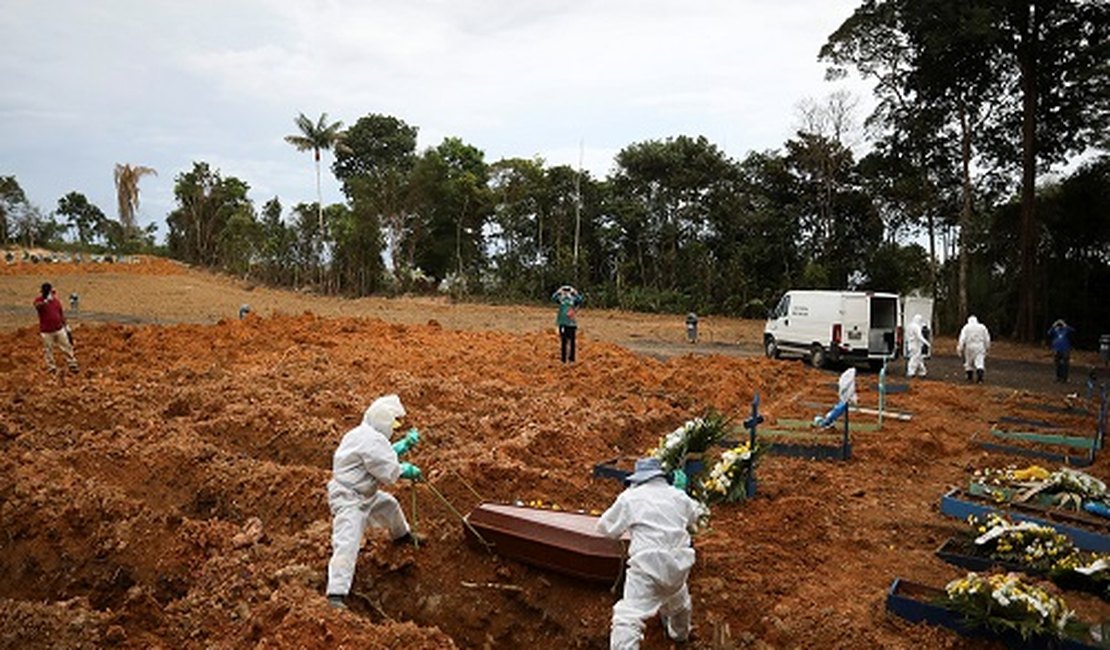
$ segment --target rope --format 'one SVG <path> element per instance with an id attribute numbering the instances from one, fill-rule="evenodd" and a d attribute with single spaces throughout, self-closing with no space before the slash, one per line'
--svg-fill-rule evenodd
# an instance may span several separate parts
<path id="1" fill-rule="evenodd" d="M 439 498 L 448 509 L 457 516 L 470 531 L 486 548 L 487 552 L 493 553 L 493 545 L 485 540 L 481 535 L 462 514 L 458 512 L 448 500 L 433 486 L 429 483 L 420 483 L 431 491 L 437 498 Z"/>
<path id="2" fill-rule="evenodd" d="M 452 470 L 452 475 L 459 479 L 468 490 L 481 502 L 485 502 L 485 499 L 460 475 L 456 471 Z"/>
<path id="3" fill-rule="evenodd" d="M 411 485 L 411 492 L 412 506 L 411 508 L 413 521 L 412 526 L 413 536 L 412 534 L 414 548 L 419 549 L 419 536 L 416 534 L 418 521 L 417 516 L 417 491 L 415 481 Z"/>
<path id="4" fill-rule="evenodd" d="M 623 541 L 619 541 L 621 549 L 620 564 L 617 576 L 615 581 L 610 588 L 611 593 L 616 594 L 624 576 L 627 557 L 628 546 Z"/>

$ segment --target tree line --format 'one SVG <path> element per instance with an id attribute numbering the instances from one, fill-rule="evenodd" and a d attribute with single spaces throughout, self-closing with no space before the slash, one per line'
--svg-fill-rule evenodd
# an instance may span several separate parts
<path id="1" fill-rule="evenodd" d="M 534 158 L 511 158 L 488 162 L 480 148 L 453 136 L 420 151 L 415 127 L 394 116 L 369 113 L 351 125 L 299 115 L 289 144 L 314 153 L 318 201 L 284 208 L 277 196 L 258 207 L 248 197 L 249 184 L 200 162 L 175 177 L 175 207 L 167 217 L 166 252 L 179 259 L 262 282 L 352 296 L 442 290 L 454 296 L 502 300 L 542 300 L 559 284 L 575 283 L 595 306 L 654 311 L 711 313 L 759 317 L 788 288 L 856 288 L 933 295 L 941 330 L 953 331 L 973 312 L 999 334 L 1034 340 L 1059 316 L 1078 328 L 1080 341 L 1089 345 L 1110 325 L 1110 158 L 1105 154 L 1110 123 L 1110 4 L 1084 1 L 944 0 L 865 0 L 819 51 L 833 79 L 852 70 L 875 82 L 877 107 L 866 123 L 870 151 L 858 160 L 850 143 L 854 101 L 842 92 L 802 104 L 798 131 L 779 148 L 732 159 L 705 137 L 684 135 L 629 144 L 617 154 L 607 178 Z M 40 240 L 71 232 L 75 241 L 136 245 L 135 229 L 120 222 L 104 221 L 78 192 L 63 197 L 55 214 L 67 220 L 32 219 L 14 177 L 0 178 L 0 225 L 5 239 L 23 238 L 32 222 Z M 341 184 L 345 202 L 323 206 L 318 198 L 321 152 L 332 151 L 331 172 Z M 1043 172 L 1070 160 L 1067 174 L 1045 178 Z M 109 237 L 110 223 L 120 223 L 121 237 Z"/>

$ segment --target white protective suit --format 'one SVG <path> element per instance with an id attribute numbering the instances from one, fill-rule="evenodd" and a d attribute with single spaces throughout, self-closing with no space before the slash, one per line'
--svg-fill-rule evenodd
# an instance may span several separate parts
<path id="1" fill-rule="evenodd" d="M 657 613 L 661 616 L 670 639 L 683 642 L 689 636 L 692 605 L 686 582 L 695 560 L 695 551 L 691 548 L 689 530 L 696 525 L 698 517 L 697 503 L 683 491 L 670 486 L 663 477 L 657 477 L 623 491 L 614 503 L 599 519 L 598 529 L 604 536 L 616 538 L 629 530 L 631 539 L 622 599 L 615 604 L 613 611 L 610 645 L 611 650 L 633 650 L 639 648 L 646 621 Z"/>
<path id="2" fill-rule="evenodd" d="M 375 400 L 365 413 L 362 423 L 345 434 L 333 456 L 333 477 L 328 484 L 328 501 L 333 516 L 332 539 L 333 552 L 328 569 L 327 595 L 346 596 L 350 590 L 362 537 L 368 521 L 377 526 L 386 528 L 394 540 L 409 532 L 409 526 L 398 502 L 392 495 L 378 491 L 379 486 L 393 484 L 398 480 L 401 470 L 397 454 L 389 443 L 394 420 L 406 414 L 397 395 L 386 395 Z"/>
<path id="3" fill-rule="evenodd" d="M 960 333 L 957 346 L 957 354 L 963 355 L 965 371 L 969 372 L 973 370 L 981 371 L 985 369 L 985 359 L 990 347 L 990 336 L 986 326 L 980 323 L 975 316 L 970 316 Z"/>
<path id="4" fill-rule="evenodd" d="M 915 314 L 906 331 L 908 352 L 907 371 L 907 377 L 926 376 L 927 372 L 924 360 L 924 347 L 926 343 L 923 331 L 923 319 L 921 314 Z"/>

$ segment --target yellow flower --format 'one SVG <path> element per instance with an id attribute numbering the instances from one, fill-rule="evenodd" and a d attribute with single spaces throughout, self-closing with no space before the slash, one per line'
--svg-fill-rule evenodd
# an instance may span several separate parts
<path id="1" fill-rule="evenodd" d="M 1044 468 L 1036 465 L 1033 465 L 1021 470 L 1014 470 L 1012 474 L 1014 479 L 1019 481 L 1038 480 L 1044 480 L 1049 477 L 1050 472 Z"/>

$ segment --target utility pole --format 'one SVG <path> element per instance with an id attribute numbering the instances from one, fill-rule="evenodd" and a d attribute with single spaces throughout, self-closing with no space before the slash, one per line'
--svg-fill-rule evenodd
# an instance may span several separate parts
<path id="1" fill-rule="evenodd" d="M 578 285 L 578 270 L 579 248 L 580 226 L 581 200 L 581 180 L 583 160 L 583 142 L 580 138 L 580 152 L 578 170 L 575 180 L 575 189 L 576 193 L 575 202 L 575 228 L 573 254 L 575 284 Z"/>

